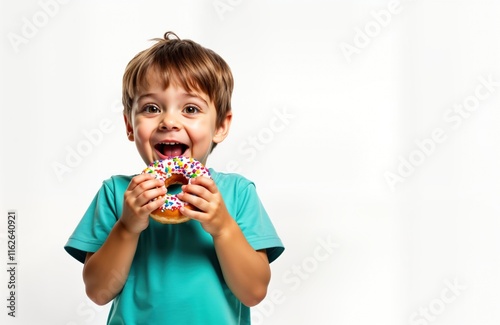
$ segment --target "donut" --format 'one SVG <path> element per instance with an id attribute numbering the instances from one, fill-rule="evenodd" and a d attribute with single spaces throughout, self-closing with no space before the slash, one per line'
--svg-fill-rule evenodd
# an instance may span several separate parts
<path id="1" fill-rule="evenodd" d="M 143 174 L 147 173 L 154 175 L 156 179 L 164 181 L 166 187 L 175 184 L 188 184 L 194 178 L 202 176 L 211 178 L 209 170 L 198 161 L 193 158 L 180 156 L 176 156 L 167 159 L 154 161 L 143 170 Z M 180 214 L 180 208 L 184 207 L 192 210 L 196 208 L 180 199 L 176 195 L 167 193 L 166 195 L 156 198 L 164 200 L 164 205 L 154 211 L 150 215 L 151 218 L 163 224 L 176 224 L 188 221 L 190 219 Z"/>

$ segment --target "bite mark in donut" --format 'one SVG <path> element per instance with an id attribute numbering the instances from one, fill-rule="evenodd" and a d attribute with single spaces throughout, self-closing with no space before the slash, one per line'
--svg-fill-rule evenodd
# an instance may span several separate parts
<path id="1" fill-rule="evenodd" d="M 156 179 L 163 181 L 166 187 L 175 184 L 189 184 L 191 180 L 197 177 L 211 177 L 209 170 L 198 161 L 189 157 L 178 156 L 167 159 L 155 161 L 145 168 L 142 173 L 148 173 L 154 175 Z M 149 214 L 151 218 L 163 224 L 176 224 L 188 221 L 190 219 L 180 214 L 180 208 L 194 209 L 193 206 L 181 200 L 174 194 L 167 194 L 158 198 L 164 200 L 164 204 L 158 209 Z"/>

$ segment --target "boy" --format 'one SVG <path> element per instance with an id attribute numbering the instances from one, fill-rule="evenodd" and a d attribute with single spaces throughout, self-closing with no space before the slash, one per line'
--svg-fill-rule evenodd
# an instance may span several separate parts
<path id="1" fill-rule="evenodd" d="M 95 303 L 102 305 L 113 300 L 107 324 L 250 324 L 250 306 L 256 305 L 265 297 L 270 279 L 269 264 L 283 252 L 284 248 L 257 195 L 254 184 L 240 175 L 219 173 L 210 168 L 212 179 L 200 177 L 183 186 L 178 198 L 195 206 L 196 210 L 181 209 L 181 213 L 193 220 L 182 224 L 164 225 L 149 218 L 149 214 L 163 204 L 162 200 L 153 200 L 167 192 L 164 185 L 149 174 L 130 176 L 114 176 L 105 181 L 65 247 L 69 254 L 84 263 L 83 276 L 87 294 Z M 193 157 L 205 165 L 209 152 L 228 135 L 232 116 L 230 103 L 233 86 L 232 74 L 224 60 L 215 53 L 190 40 L 180 40 L 174 33 L 168 32 L 152 46 L 136 55 L 128 64 L 123 79 L 124 118 L 128 139 L 134 142 L 145 164 L 172 156 Z"/>

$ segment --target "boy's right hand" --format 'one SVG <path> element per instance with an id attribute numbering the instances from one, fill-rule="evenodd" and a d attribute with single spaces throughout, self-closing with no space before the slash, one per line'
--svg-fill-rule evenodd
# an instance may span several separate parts
<path id="1" fill-rule="evenodd" d="M 163 182 L 154 178 L 154 176 L 147 174 L 141 174 L 132 178 L 132 179 L 124 195 L 123 213 L 120 219 L 124 226 L 130 233 L 139 234 L 149 226 L 149 214 L 163 205 L 163 200 L 152 200 L 158 197 L 165 195 L 167 191 Z"/>

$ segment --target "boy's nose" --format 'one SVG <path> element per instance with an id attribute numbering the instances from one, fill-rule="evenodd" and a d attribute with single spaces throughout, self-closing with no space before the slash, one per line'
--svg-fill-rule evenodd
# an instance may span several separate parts
<path id="1" fill-rule="evenodd" d="M 162 130 L 170 130 L 179 129 L 180 127 L 178 120 L 172 113 L 167 113 L 161 121 L 159 125 L 159 129 Z"/>

